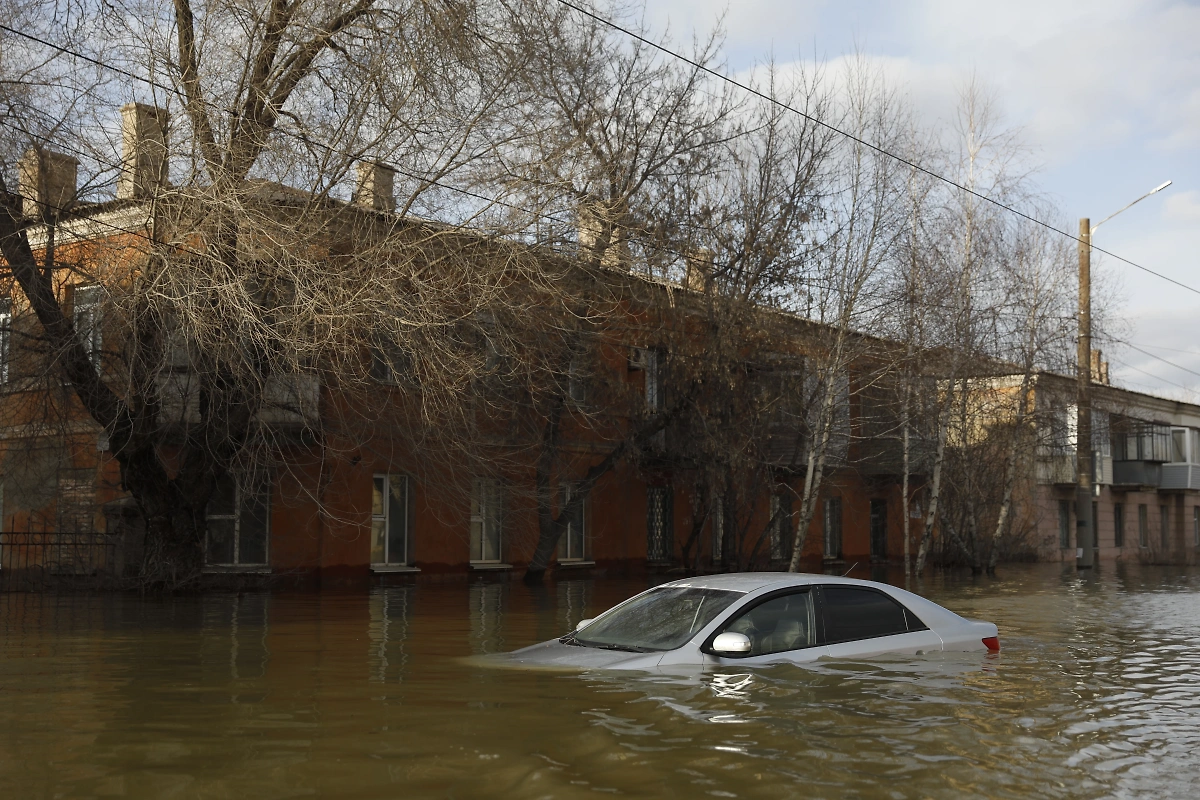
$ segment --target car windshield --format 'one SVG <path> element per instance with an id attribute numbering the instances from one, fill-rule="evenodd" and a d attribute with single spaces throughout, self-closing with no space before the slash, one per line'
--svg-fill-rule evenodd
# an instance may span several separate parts
<path id="1" fill-rule="evenodd" d="M 640 651 L 665 651 L 680 647 L 716 616 L 743 595 L 739 592 L 685 587 L 662 587 L 635 598 L 593 622 L 572 637 L 574 643 L 587 646 Z"/>

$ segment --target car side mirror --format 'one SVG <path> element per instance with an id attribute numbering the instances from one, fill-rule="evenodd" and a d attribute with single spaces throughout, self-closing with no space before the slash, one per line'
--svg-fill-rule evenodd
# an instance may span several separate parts
<path id="1" fill-rule="evenodd" d="M 713 641 L 712 650 L 718 655 L 743 655 L 749 653 L 752 648 L 749 638 L 744 634 L 733 632 L 720 633 Z"/>
<path id="2" fill-rule="evenodd" d="M 576 631 L 580 630 L 592 623 L 594 620 L 594 618 L 587 618 L 579 621 L 575 627 Z"/>

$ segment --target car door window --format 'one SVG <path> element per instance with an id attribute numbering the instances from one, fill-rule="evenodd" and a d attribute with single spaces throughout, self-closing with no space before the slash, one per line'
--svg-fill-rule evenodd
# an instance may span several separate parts
<path id="1" fill-rule="evenodd" d="M 923 623 L 900 604 L 882 592 L 865 588 L 842 586 L 822 586 L 823 616 L 826 641 L 832 643 L 880 637 L 927 629 Z"/>
<path id="2" fill-rule="evenodd" d="M 724 631 L 745 634 L 752 644 L 748 656 L 756 656 L 808 647 L 816 644 L 815 616 L 811 593 L 805 591 L 773 597 L 750 608 L 725 627 Z"/>

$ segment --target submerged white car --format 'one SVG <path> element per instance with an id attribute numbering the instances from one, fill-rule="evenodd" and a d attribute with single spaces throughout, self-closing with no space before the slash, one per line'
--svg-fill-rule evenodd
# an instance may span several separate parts
<path id="1" fill-rule="evenodd" d="M 967 620 L 935 603 L 897 587 L 869 581 L 815 574 L 741 573 L 683 579 L 657 586 L 633 597 L 593 619 L 583 620 L 571 634 L 509 653 L 514 666 L 643 670 L 679 666 L 722 666 L 809 662 L 821 658 L 850 659 L 885 654 L 924 654 L 943 651 L 999 651 L 998 628 L 992 623 Z"/>

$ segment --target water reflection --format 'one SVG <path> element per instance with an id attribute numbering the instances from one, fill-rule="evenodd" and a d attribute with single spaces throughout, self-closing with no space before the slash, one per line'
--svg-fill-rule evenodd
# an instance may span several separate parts
<path id="1" fill-rule="evenodd" d="M 379 588 L 371 592 L 368 601 L 370 620 L 368 628 L 368 637 L 370 642 L 368 659 L 370 680 L 380 683 L 399 683 L 403 681 L 409 660 L 406 643 L 409 633 L 415 586 Z"/>
<path id="2" fill-rule="evenodd" d="M 0 796 L 290 797 L 300 794 L 368 796 L 592 797 L 597 791 L 636 796 L 1013 797 L 1190 796 L 1200 773 L 1194 751 L 1200 735 L 1200 570 L 1107 565 L 1090 575 L 1044 566 L 1009 568 L 997 579 L 946 576 L 913 587 L 965 615 L 997 621 L 1005 649 L 997 656 L 966 654 L 676 674 L 557 674 L 484 670 L 461 656 L 501 652 L 557 635 L 645 587 L 645 582 L 572 580 L 533 589 L 510 583 L 389 587 L 366 593 L 285 594 L 247 593 L 173 599 L 0 594 Z"/>

